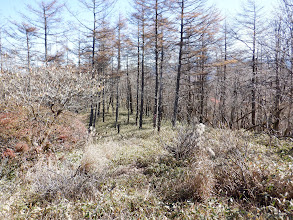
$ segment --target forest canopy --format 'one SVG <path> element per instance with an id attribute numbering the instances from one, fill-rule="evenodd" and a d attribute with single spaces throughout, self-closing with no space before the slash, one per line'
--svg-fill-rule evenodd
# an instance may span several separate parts
<path id="1" fill-rule="evenodd" d="M 126 17 L 117 12 L 117 2 L 113 0 L 79 0 L 74 7 L 60 0 L 49 0 L 26 5 L 20 12 L 20 20 L 9 19 L 1 25 L 0 49 L 1 85 L 2 102 L 6 103 L 14 97 L 17 104 L 26 105 L 51 96 L 32 89 L 30 84 L 41 77 L 50 88 L 50 80 L 57 80 L 63 90 L 52 91 L 56 96 L 63 95 L 62 100 L 53 100 L 61 97 L 51 97 L 46 106 L 55 105 L 62 109 L 89 112 L 89 129 L 95 127 L 99 117 L 104 121 L 105 114 L 110 108 L 115 116 L 115 126 L 119 125 L 119 110 L 128 109 L 128 119 L 133 116 L 138 127 L 142 129 L 144 117 L 149 116 L 153 117 L 153 126 L 160 130 L 161 120 L 170 120 L 174 128 L 177 121 L 190 123 L 199 122 L 215 127 L 240 128 L 284 136 L 292 136 L 293 46 L 292 18 L 293 8 L 291 0 L 281 0 L 269 15 L 259 1 L 245 0 L 238 13 L 227 19 L 216 7 L 205 1 L 195 0 L 170 1 L 162 0 L 133 0 Z M 59 70 L 72 73 L 72 79 L 63 81 L 58 78 Z M 10 84 L 17 76 L 25 79 L 23 83 Z M 70 101 L 74 95 L 74 104 Z"/>

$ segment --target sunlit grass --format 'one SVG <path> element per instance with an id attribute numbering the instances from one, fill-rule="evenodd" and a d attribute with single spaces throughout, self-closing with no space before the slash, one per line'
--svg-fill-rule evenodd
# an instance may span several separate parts
<path id="1" fill-rule="evenodd" d="M 127 123 L 127 113 L 122 111 L 119 116 L 120 132 L 114 127 L 115 119 L 112 113 L 106 115 L 106 121 L 102 122 L 100 117 L 96 125 L 96 130 L 83 149 L 76 149 L 67 153 L 57 152 L 55 157 L 43 157 L 32 167 L 28 171 L 22 172 L 18 167 L 14 168 L 12 178 L 7 175 L 0 180 L 1 195 L 0 208 L 0 218 L 7 219 L 211 219 L 288 218 L 293 210 L 292 193 L 288 190 L 293 189 L 291 178 L 293 174 L 292 157 L 289 152 L 293 145 L 290 141 L 275 139 L 265 135 L 255 135 L 250 132 L 208 128 L 201 139 L 202 143 L 198 144 L 198 140 L 182 141 L 193 128 L 185 125 L 179 125 L 177 129 L 173 129 L 169 121 L 163 121 L 160 134 L 153 127 L 151 117 L 144 117 L 143 129 L 139 129 L 135 124 L 135 115 L 132 115 L 129 123 Z M 184 157 L 176 157 L 169 150 L 176 151 L 187 143 L 194 144 L 194 151 L 190 152 Z M 10 163 L 1 164 L 1 169 L 9 169 Z M 236 188 L 242 184 L 246 184 L 250 189 Z M 214 155 L 209 154 L 210 150 Z"/>

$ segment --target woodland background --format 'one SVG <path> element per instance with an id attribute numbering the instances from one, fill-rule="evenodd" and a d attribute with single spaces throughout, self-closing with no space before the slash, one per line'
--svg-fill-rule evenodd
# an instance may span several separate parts
<path id="1" fill-rule="evenodd" d="M 26 99 L 41 99 L 46 106 L 53 105 L 57 110 L 70 109 L 74 111 L 91 111 L 89 126 L 94 126 L 100 117 L 102 121 L 105 114 L 111 108 L 115 111 L 116 123 L 119 123 L 119 107 L 128 108 L 130 115 L 134 114 L 138 125 L 141 129 L 144 115 L 152 115 L 154 127 L 160 127 L 161 118 L 171 119 L 174 127 L 177 120 L 190 122 L 195 120 L 216 127 L 243 128 L 285 136 L 292 136 L 292 64 L 293 60 L 292 31 L 292 2 L 287 0 L 281 1 L 268 17 L 260 4 L 256 1 L 246 1 L 241 11 L 234 19 L 229 21 L 213 6 L 209 6 L 203 1 L 161 1 L 133 1 L 133 13 L 126 18 L 111 12 L 116 1 L 80 1 L 79 8 L 70 9 L 60 1 L 39 2 L 37 6 L 28 5 L 21 13 L 23 20 L 18 22 L 12 20 L 1 27 L 0 52 L 2 100 L 20 99 L 21 94 Z M 44 75 L 45 85 L 51 84 L 50 77 L 55 78 L 60 85 L 51 85 L 47 90 L 47 94 L 30 88 L 39 75 L 39 70 L 49 72 L 48 80 Z M 75 82 L 62 81 L 57 73 L 60 69 L 75 78 Z M 86 89 L 92 88 L 92 94 L 77 98 L 82 91 L 75 91 L 77 86 Z M 16 75 L 22 79 L 20 84 L 9 84 Z M 65 12 L 71 15 L 70 19 L 61 18 Z M 59 86 L 63 89 L 59 91 L 51 91 Z M 76 104 L 69 103 L 75 97 Z M 17 100 L 19 105 L 24 100 Z"/>
<path id="2" fill-rule="evenodd" d="M 214 6 L 199 0 L 132 0 L 132 11 L 124 17 L 116 13 L 114 9 L 116 2 L 109 0 L 79 0 L 79 6 L 73 9 L 60 0 L 39 1 L 20 10 L 21 21 L 10 19 L 0 26 L 0 218 L 7 219 L 214 219 L 254 218 L 265 219 L 291 219 L 293 208 L 293 144 L 292 140 L 293 70 L 293 0 L 280 0 L 274 10 L 269 12 L 254 0 L 245 0 L 239 14 L 229 20 Z"/>

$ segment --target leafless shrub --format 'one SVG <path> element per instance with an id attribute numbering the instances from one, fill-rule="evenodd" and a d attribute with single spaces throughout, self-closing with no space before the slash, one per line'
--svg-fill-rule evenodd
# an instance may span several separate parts
<path id="1" fill-rule="evenodd" d="M 81 200 L 79 199 L 92 200 L 96 199 L 99 195 L 99 187 L 102 180 L 103 180 L 102 175 L 96 175 L 94 174 L 88 175 L 82 172 L 78 172 L 79 170 L 73 167 L 72 164 L 64 162 L 60 164 L 51 160 L 44 160 L 39 161 L 34 167 L 30 169 L 26 176 L 26 180 L 30 182 L 33 195 L 35 195 L 37 201 L 41 201 L 43 200 L 51 202 L 64 198 L 68 200 Z"/>
<path id="2" fill-rule="evenodd" d="M 85 145 L 84 150 L 83 159 L 82 157 L 80 168 L 83 172 L 88 173 L 103 173 L 103 171 L 107 169 L 108 166 L 111 161 L 117 155 L 115 154 L 119 149 L 119 145 L 113 141 L 109 141 L 102 143 L 98 145 L 93 143 L 93 140 L 89 140 L 89 142 Z"/>
<path id="3" fill-rule="evenodd" d="M 265 205 L 276 204 L 276 201 L 284 200 L 284 203 L 279 202 L 278 208 L 279 207 L 286 205 L 293 197 L 292 191 L 293 187 L 292 181 L 290 181 L 292 174 L 292 167 L 290 167 L 281 161 L 279 163 L 277 157 L 274 157 L 275 153 L 271 152 L 271 149 L 255 145 L 246 141 L 246 134 L 240 131 L 235 132 L 222 130 L 217 130 L 218 134 L 214 134 L 212 141 L 207 141 L 207 143 L 215 152 L 216 157 L 214 161 L 213 171 L 216 181 L 215 188 L 215 192 L 222 196 L 228 196 L 243 201 L 261 205 Z"/>
<path id="4" fill-rule="evenodd" d="M 205 128 L 206 127 L 202 124 L 198 124 L 198 125 L 194 127 L 190 127 L 180 126 L 178 129 L 177 134 L 171 145 L 166 146 L 166 149 L 178 160 L 184 160 L 189 158 L 189 159 L 193 157 L 196 151 L 200 149 L 200 146 L 203 140 L 203 135 Z"/>
<path id="5" fill-rule="evenodd" d="M 189 167 L 183 169 L 177 174 L 175 170 L 172 177 L 171 175 L 168 179 L 163 179 L 159 187 L 159 191 L 166 201 L 171 202 L 194 201 L 203 202 L 210 198 L 214 194 L 213 189 L 214 191 L 215 181 L 214 174 L 210 168 L 211 164 L 207 157 L 199 162 Z"/>
<path id="6" fill-rule="evenodd" d="M 95 96 L 99 90 L 99 86 L 96 81 L 91 80 L 90 74 L 76 72 L 71 67 L 63 68 L 51 66 L 46 68 L 38 68 L 32 69 L 29 73 L 25 72 L 17 72 L 4 74 L 0 76 L 0 86 L 2 89 L 4 106 L 0 107 L 0 123 L 7 125 L 9 119 L 13 125 L 19 126 L 21 120 L 25 125 L 19 134 L 15 134 L 15 136 L 24 135 L 25 132 L 29 133 L 27 142 L 34 142 L 41 147 L 45 147 L 50 141 L 50 136 L 56 129 L 60 131 L 60 141 L 67 139 L 69 130 L 72 130 L 69 122 L 67 128 L 58 128 L 54 127 L 58 122 L 64 120 L 64 115 L 70 111 L 76 111 L 87 106 L 88 100 Z M 40 132 L 35 133 L 29 132 L 30 128 L 35 128 Z M 20 114 L 13 110 L 18 110 Z"/>
<path id="7" fill-rule="evenodd" d="M 226 158 L 218 158 L 214 172 L 217 180 L 216 189 L 219 194 L 228 196 L 248 202 L 256 203 L 262 205 L 268 205 L 275 202 L 273 201 L 283 199 L 289 201 L 293 198 L 293 185 L 289 175 L 282 174 L 276 170 L 279 168 L 273 169 L 268 165 L 257 166 L 256 161 L 252 161 L 237 149 L 231 149 L 226 152 Z M 280 201 L 279 208 L 282 204 Z"/>
<path id="8" fill-rule="evenodd" d="M 180 167 L 175 168 L 166 164 L 158 166 L 156 173 L 164 172 L 167 178 L 163 178 L 161 173 L 159 177 L 161 183 L 157 190 L 167 201 L 173 202 L 190 200 L 199 201 L 205 201 L 214 196 L 226 197 L 235 199 L 248 204 L 261 205 L 272 205 L 280 209 L 286 210 L 290 206 L 290 202 L 293 198 L 292 167 L 275 157 L 276 154 L 272 152 L 264 146 L 258 146 L 247 141 L 247 134 L 241 131 L 234 132 L 223 130 L 217 130 L 213 133 L 206 133 L 205 140 L 198 144 L 198 140 L 199 136 L 193 131 L 181 129 L 171 151 L 177 160 L 183 158 L 189 162 Z"/>

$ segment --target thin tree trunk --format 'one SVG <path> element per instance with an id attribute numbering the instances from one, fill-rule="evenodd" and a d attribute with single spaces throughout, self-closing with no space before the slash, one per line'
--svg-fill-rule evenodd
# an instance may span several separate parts
<path id="1" fill-rule="evenodd" d="M 128 54 L 127 57 L 127 67 L 126 71 L 127 79 L 127 114 L 128 112 L 127 117 L 128 115 L 127 120 L 127 124 L 129 124 L 130 116 L 130 92 L 131 94 L 130 88 L 129 73 L 129 67 L 128 58 Z"/>
<path id="2" fill-rule="evenodd" d="M 78 48 L 78 69 L 80 72 L 81 62 L 81 42 L 80 37 L 79 35 Z"/>
<path id="3" fill-rule="evenodd" d="M 26 37 L 27 51 L 27 64 L 28 72 L 30 72 L 30 50 L 29 39 L 29 35 L 27 34 L 29 34 L 27 30 L 26 32 Z"/>
<path id="4" fill-rule="evenodd" d="M 98 99 L 97 112 L 97 117 L 98 119 L 100 115 L 101 103 L 101 94 L 99 91 L 98 95 Z"/>
<path id="5" fill-rule="evenodd" d="M 115 128 L 116 128 L 118 124 L 119 112 L 119 76 L 117 76 L 116 81 L 116 109 L 115 113 L 116 111 L 115 116 Z M 119 71 L 118 72 L 119 74 Z"/>
<path id="6" fill-rule="evenodd" d="M 293 97 L 293 31 L 291 27 L 290 31 L 291 39 L 290 44 L 291 42 L 290 55 L 290 68 L 289 72 L 290 76 L 290 82 L 289 99 L 289 103 L 287 117 L 287 125 L 286 129 L 284 133 L 285 136 L 293 134 L 292 131 L 292 121 L 291 117 Z"/>
<path id="7" fill-rule="evenodd" d="M 102 94 L 102 122 L 105 122 L 105 77 L 104 68 L 103 71 L 103 82 L 102 87 L 103 85 Z"/>
<path id="8" fill-rule="evenodd" d="M 253 43 L 252 60 L 252 81 L 251 98 L 251 106 L 252 118 L 251 116 L 252 122 L 252 126 L 255 126 L 256 124 L 256 73 L 257 75 L 256 70 L 256 29 L 255 18 L 254 21 L 254 27 L 253 32 L 254 30 L 253 37 Z"/>
<path id="9" fill-rule="evenodd" d="M 139 37 L 140 33 L 139 22 L 138 23 L 138 31 L 137 35 L 138 33 L 137 45 L 138 43 L 137 48 L 137 81 L 136 98 L 136 125 L 138 125 L 139 108 L 139 86 L 140 70 L 140 35 Z"/>
<path id="10" fill-rule="evenodd" d="M 93 104 L 91 104 L 91 108 L 90 112 L 91 110 L 90 115 L 89 126 L 88 131 L 90 132 L 92 128 L 93 124 L 94 110 Z"/>
<path id="11" fill-rule="evenodd" d="M 112 115 L 114 115 L 114 78 L 112 77 L 111 80 L 111 90 L 110 99 L 110 103 L 112 110 Z M 114 73 L 114 63 L 112 58 L 112 67 L 111 69 L 112 75 L 113 77 Z"/>
<path id="12" fill-rule="evenodd" d="M 159 87 L 159 92 L 158 109 L 158 120 L 157 127 L 159 133 L 161 128 L 162 112 L 162 104 L 163 88 L 163 71 L 164 55 L 163 40 L 163 36 L 162 37 L 161 56 L 160 70 Z M 163 35 L 163 33 L 161 34 Z"/>
<path id="13" fill-rule="evenodd" d="M 199 118 L 199 122 L 202 123 L 203 123 L 204 115 L 204 101 L 205 97 L 204 92 L 205 92 L 204 88 L 205 84 L 205 60 L 204 55 L 205 57 L 204 50 L 204 35 L 202 35 L 201 44 L 202 42 L 201 49 L 201 55 L 202 55 L 200 64 L 201 66 L 200 84 L 200 99 L 199 114 L 200 114 Z"/>
<path id="14" fill-rule="evenodd" d="M 144 73 L 144 65 L 145 41 L 145 27 L 144 19 L 145 19 L 144 15 L 144 11 L 143 10 L 142 25 L 142 55 L 141 78 L 141 91 L 140 108 L 139 126 L 139 129 L 142 129 L 143 120 L 144 104 Z"/>
<path id="15" fill-rule="evenodd" d="M 225 124 L 226 120 L 225 119 L 226 115 L 225 111 L 226 107 L 225 104 L 226 106 L 226 84 L 227 66 L 226 64 L 227 60 L 227 26 L 225 21 L 225 25 L 224 42 L 224 63 L 225 61 L 223 72 L 222 82 L 221 89 L 220 105 L 220 109 L 221 119 L 222 124 Z"/>
<path id="16" fill-rule="evenodd" d="M 94 21 L 93 35 L 92 40 L 92 79 L 94 79 L 95 75 L 94 76 L 95 64 L 95 51 L 96 29 L 96 21 L 95 4 L 97 2 L 93 1 L 94 5 L 93 9 Z M 95 119 L 93 107 L 93 102 L 91 105 L 90 122 L 89 127 L 92 127 L 93 125 L 93 123 Z M 47 59 L 46 60 L 47 62 Z"/>
<path id="17" fill-rule="evenodd" d="M 179 94 L 180 86 L 181 71 L 182 65 L 182 58 L 183 40 L 184 22 L 184 0 L 182 0 L 181 3 L 181 18 L 180 31 L 180 35 L 179 52 L 179 56 L 177 74 L 176 86 L 175 97 L 173 113 L 172 126 L 175 127 L 177 119 L 178 109 Z"/>
<path id="18" fill-rule="evenodd" d="M 130 112 L 131 116 L 133 113 L 133 101 L 132 94 L 131 83 L 129 83 L 129 102 Z"/>
<path id="19" fill-rule="evenodd" d="M 118 33 L 118 67 L 117 71 L 116 86 L 116 110 L 115 125 L 115 129 L 118 125 L 119 109 L 119 86 L 120 76 L 121 60 L 121 29 L 121 25 L 120 20 L 119 18 Z"/>
<path id="20" fill-rule="evenodd" d="M 96 125 L 97 115 L 98 104 L 96 103 L 95 105 L 93 118 L 93 122 L 92 126 L 94 129 Z"/>
<path id="21" fill-rule="evenodd" d="M 48 35 L 47 30 L 47 21 L 45 9 L 44 10 L 44 22 L 45 28 L 44 26 L 44 31 L 45 37 L 44 35 L 45 40 L 44 38 L 45 42 L 45 66 L 47 66 L 48 59 L 47 54 L 48 54 L 47 47 L 47 33 Z"/>
<path id="22" fill-rule="evenodd" d="M 155 11 L 156 15 L 155 16 L 155 78 L 156 76 L 155 83 L 155 93 L 154 106 L 153 121 L 153 125 L 154 129 L 156 127 L 157 119 L 158 107 L 157 109 L 158 99 L 158 83 L 159 85 L 158 78 L 159 75 L 158 70 L 158 0 L 156 0 Z"/>
<path id="23" fill-rule="evenodd" d="M 274 121 L 273 128 L 275 132 L 278 132 L 279 130 L 280 118 L 280 107 L 281 92 L 279 76 L 280 64 L 280 57 L 279 59 L 280 53 L 280 27 L 279 25 L 276 35 L 276 49 L 275 56 L 276 74 L 275 82 L 276 86 L 275 102 L 274 111 Z"/>

